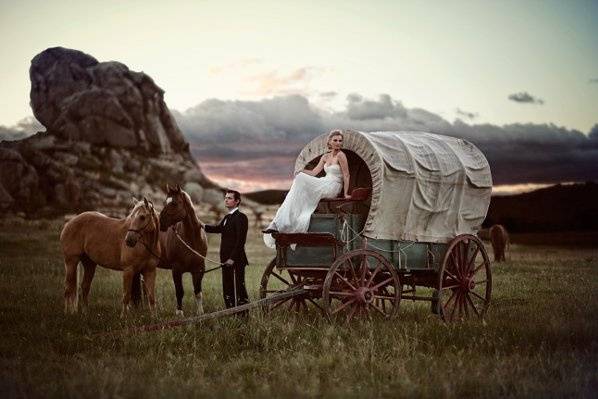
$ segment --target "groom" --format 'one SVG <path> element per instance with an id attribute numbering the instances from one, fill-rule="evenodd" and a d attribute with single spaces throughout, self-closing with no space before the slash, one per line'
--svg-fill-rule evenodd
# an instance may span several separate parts
<path id="1" fill-rule="evenodd" d="M 245 285 L 245 267 L 248 263 L 244 247 L 245 245 L 248 228 L 248 220 L 246 215 L 239 211 L 239 205 L 241 201 L 241 197 L 238 191 L 230 190 L 226 190 L 224 198 L 225 207 L 228 209 L 228 213 L 218 225 L 204 225 L 206 233 L 215 233 L 222 234 L 220 249 L 220 260 L 223 264 L 222 271 L 222 277 L 223 291 L 225 306 L 228 308 L 248 303 L 248 296 Z"/>

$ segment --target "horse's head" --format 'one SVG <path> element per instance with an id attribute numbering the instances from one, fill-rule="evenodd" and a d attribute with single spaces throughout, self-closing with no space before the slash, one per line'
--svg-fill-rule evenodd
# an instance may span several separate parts
<path id="1" fill-rule="evenodd" d="M 166 185 L 167 196 L 164 207 L 160 213 L 160 221 L 161 231 L 166 231 L 171 226 L 183 220 L 187 217 L 188 209 L 186 205 L 187 201 L 186 194 L 179 185 L 172 187 Z"/>
<path id="2" fill-rule="evenodd" d="M 130 221 L 129 228 L 125 237 L 126 245 L 134 248 L 141 236 L 147 233 L 157 233 L 159 226 L 159 222 L 154 208 L 152 202 L 144 198 L 143 201 L 138 201 L 128 217 Z"/>

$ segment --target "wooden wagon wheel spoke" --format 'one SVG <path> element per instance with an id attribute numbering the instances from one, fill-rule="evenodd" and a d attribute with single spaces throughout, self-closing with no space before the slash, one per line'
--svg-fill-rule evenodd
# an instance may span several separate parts
<path id="1" fill-rule="evenodd" d="M 372 287 L 371 288 L 372 290 L 376 290 L 382 286 L 384 286 L 393 281 L 393 278 L 391 277 L 379 283 Z"/>
<path id="2" fill-rule="evenodd" d="M 469 317 L 469 306 L 467 306 L 467 293 L 464 293 L 461 298 L 461 302 L 463 302 L 463 308 L 465 311 L 465 315 L 468 319 Z"/>
<path id="3" fill-rule="evenodd" d="M 479 311 L 478 311 L 471 298 L 469 294 L 467 294 L 466 297 L 468 302 L 473 309 L 477 316 L 480 317 L 481 317 L 481 315 Z"/>
<path id="4" fill-rule="evenodd" d="M 487 278 L 486 280 L 476 281 L 473 282 L 477 285 L 480 285 L 484 283 L 487 283 L 488 282 Z"/>
<path id="5" fill-rule="evenodd" d="M 473 272 L 474 275 L 481 269 L 486 265 L 483 261 L 481 264 L 477 265 Z"/>
<path id="6" fill-rule="evenodd" d="M 486 302 L 486 299 L 479 295 L 475 292 L 474 291 L 470 291 L 471 294 L 483 301 Z"/>
<path id="7" fill-rule="evenodd" d="M 365 285 L 366 279 L 366 274 L 369 268 L 368 256 L 363 256 L 363 260 L 360 266 L 361 268 L 360 273 L 361 271 L 360 279 L 359 281 L 361 286 Z"/>
<path id="8" fill-rule="evenodd" d="M 379 313 L 384 317 L 386 318 L 387 316 L 385 312 L 373 303 L 371 303 L 367 304 Z"/>
<path id="9" fill-rule="evenodd" d="M 447 270 L 445 270 L 446 275 L 452 279 L 454 280 L 452 281 L 459 281 L 459 278 Z"/>
<path id="10" fill-rule="evenodd" d="M 347 286 L 353 290 L 355 290 L 357 289 L 342 276 L 337 272 L 334 273 L 339 277 L 341 281 L 347 285 Z"/>
<path id="11" fill-rule="evenodd" d="M 351 271 L 352 277 L 352 281 L 357 281 L 356 269 L 351 259 L 349 257 L 348 261 L 349 267 Z"/>
<path id="12" fill-rule="evenodd" d="M 355 305 L 351 307 L 351 309 L 348 314 L 346 318 L 346 321 L 347 323 L 351 321 L 351 320 L 355 314 L 356 310 L 358 310 L 359 306 L 357 305 Z"/>
<path id="13" fill-rule="evenodd" d="M 366 285 L 366 286 L 370 287 L 372 283 L 373 282 L 375 277 L 381 269 L 382 268 L 378 265 L 372 274 L 371 274 L 369 279 Z"/>
<path id="14" fill-rule="evenodd" d="M 316 301 L 311 298 L 306 298 L 307 300 L 320 310 L 320 311 L 325 312 L 325 311 Z"/>
<path id="15" fill-rule="evenodd" d="M 351 305 L 357 300 L 354 298 L 351 299 L 342 303 L 343 304 L 331 312 L 333 313 L 331 314 L 335 314 L 346 308 L 346 307 Z"/>
<path id="16" fill-rule="evenodd" d="M 450 289 L 454 289 L 460 287 L 460 284 L 454 284 L 456 285 L 447 286 L 443 286 L 441 289 L 441 291 Z"/>
<path id="17" fill-rule="evenodd" d="M 467 264 L 467 269 L 469 270 L 473 269 L 473 265 L 477 256 L 480 252 L 480 248 L 476 246 L 476 248 L 470 259 Z"/>
<path id="18" fill-rule="evenodd" d="M 272 271 L 271 274 L 279 280 L 286 284 L 286 285 L 291 286 L 291 282 L 290 284 L 288 281 L 278 274 L 276 272 Z"/>
<path id="19" fill-rule="evenodd" d="M 332 291 L 330 291 L 330 295 L 336 297 L 353 297 L 354 295 L 354 293 L 350 292 Z"/>

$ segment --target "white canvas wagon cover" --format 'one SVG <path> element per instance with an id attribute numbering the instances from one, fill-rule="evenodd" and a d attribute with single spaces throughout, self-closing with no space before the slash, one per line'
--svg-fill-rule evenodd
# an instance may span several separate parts
<path id="1" fill-rule="evenodd" d="M 448 242 L 457 235 L 466 233 L 475 234 L 479 229 L 487 214 L 492 190 L 492 179 L 488 162 L 479 149 L 466 140 L 423 132 L 372 132 L 368 133 L 345 129 L 343 149 L 354 152 L 365 162 L 370 172 L 372 183 L 371 204 L 363 232 L 366 237 L 379 239 L 419 241 L 442 243 Z M 303 169 L 307 164 L 327 151 L 327 133 L 314 139 L 303 148 L 296 161 L 295 171 Z"/>

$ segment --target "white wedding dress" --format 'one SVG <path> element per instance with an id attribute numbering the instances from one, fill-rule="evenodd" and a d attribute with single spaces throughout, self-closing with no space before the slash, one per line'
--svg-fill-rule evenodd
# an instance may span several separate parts
<path id="1" fill-rule="evenodd" d="M 324 165 L 325 176 L 318 178 L 304 173 L 300 173 L 296 176 L 290 189 L 285 199 L 276 214 L 273 220 L 268 227 L 282 233 L 303 233 L 308 231 L 311 216 L 322 198 L 334 198 L 340 193 L 343 185 L 343 181 L 341 169 L 338 164 L 328 165 Z M 264 234 L 264 241 L 266 245 L 271 248 L 275 248 L 275 241 L 271 234 Z"/>

